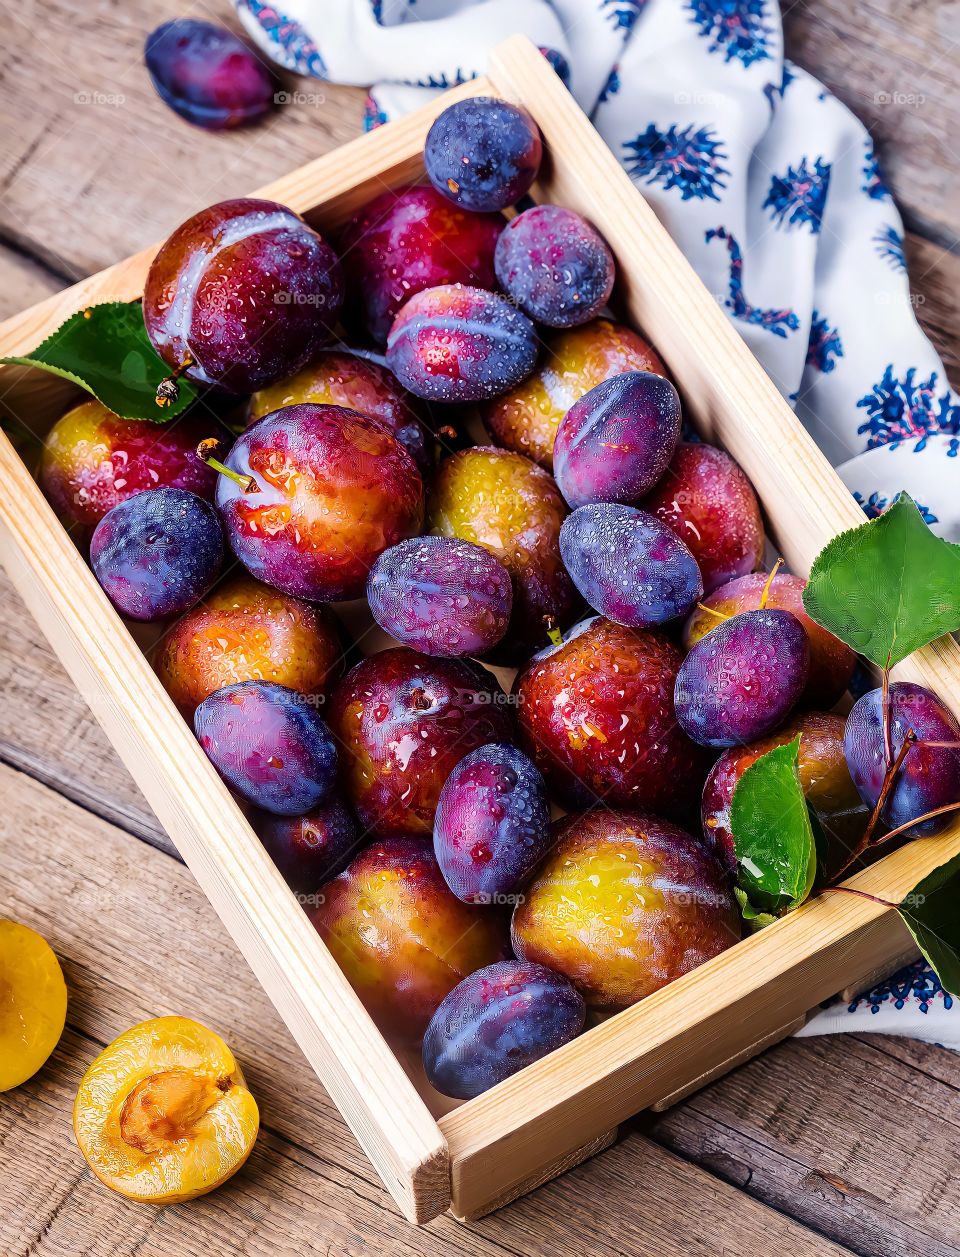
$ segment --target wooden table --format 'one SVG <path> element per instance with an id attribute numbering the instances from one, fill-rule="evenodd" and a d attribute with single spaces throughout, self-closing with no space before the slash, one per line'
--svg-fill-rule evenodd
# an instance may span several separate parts
<path id="1" fill-rule="evenodd" d="M 67 1031 L 51 1062 L 29 1083 L 0 1099 L 0 1256 L 89 1254 L 431 1254 L 767 1254 L 960 1254 L 960 1058 L 939 1048 L 874 1036 L 786 1042 L 662 1116 L 637 1118 L 612 1150 L 478 1224 L 462 1225 L 446 1217 L 417 1232 L 401 1221 L 339 1116 L 5 579 L 0 590 L 0 910 L 43 931 L 63 960 L 70 993 Z M 0 28 L 0 317 L 159 238 L 201 205 L 246 191 L 355 135 L 364 93 L 320 84 L 298 84 L 313 93 L 256 130 L 228 136 L 205 135 L 176 120 L 153 95 L 140 60 L 145 32 L 183 9 L 171 0 L 36 0 L 28 6 L 5 5 Z M 957 0 L 784 1 L 790 55 L 825 79 L 871 126 L 909 227 L 908 246 L 919 317 L 954 370 L 960 355 L 960 262 L 954 253 L 960 181 L 960 103 L 953 88 L 960 10 Z M 252 1159 L 226 1187 L 197 1202 L 161 1210 L 131 1204 L 97 1185 L 71 1142 L 70 1110 L 79 1076 L 98 1049 L 137 1020 L 171 1011 L 196 1017 L 223 1032 L 240 1058 L 262 1107 L 263 1129 Z M 214 16 L 228 18 L 226 0 L 210 0 Z"/>

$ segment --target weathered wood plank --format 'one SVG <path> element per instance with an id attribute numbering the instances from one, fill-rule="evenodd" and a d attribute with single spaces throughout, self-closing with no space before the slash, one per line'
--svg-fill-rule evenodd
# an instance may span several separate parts
<path id="1" fill-rule="evenodd" d="M 156 96 L 142 61 L 143 42 L 150 29 L 184 12 L 176 0 L 77 3 L 73 0 L 43 0 L 24 9 L 5 8 L 6 30 L 0 54 L 0 234 L 30 250 L 69 279 L 81 278 L 165 236 L 189 214 L 209 203 L 242 194 L 350 139 L 360 131 L 364 93 L 358 89 L 333 87 L 319 81 L 289 80 L 298 97 L 257 127 L 229 133 L 206 133 L 177 118 Z M 225 0 L 203 14 L 239 29 Z"/>
<path id="2" fill-rule="evenodd" d="M 186 869 L 9 768 L 0 768 L 0 790 L 5 800 L 0 836 L 7 857 L 0 909 L 44 932 L 64 962 L 70 992 L 69 1029 L 52 1061 L 29 1083 L 7 1096 L 0 1113 L 0 1250 L 6 1254 L 180 1254 L 191 1257 L 241 1249 L 250 1253 L 435 1253 L 485 1254 L 494 1252 L 689 1255 L 778 1250 L 817 1257 L 845 1251 L 634 1133 L 619 1146 L 495 1216 L 470 1225 L 439 1218 L 426 1233 L 416 1233 L 395 1214 L 369 1166 Z M 84 1169 L 69 1132 L 69 1110 L 81 1071 L 103 1043 L 137 1019 L 175 1011 L 198 1017 L 220 1030 L 234 1047 L 262 1110 L 265 1131 L 249 1164 L 229 1185 L 201 1201 L 160 1211 L 130 1204 L 100 1187 Z M 642 1183 L 642 1194 L 624 1193 L 625 1183 Z M 629 1210 L 613 1205 L 628 1198 Z"/>
<path id="3" fill-rule="evenodd" d="M 960 100 L 955 89 L 956 51 L 960 37 L 960 6 L 950 0 L 862 0 L 854 6 L 844 0 L 818 0 L 812 4 L 783 4 L 786 51 L 789 57 L 816 75 L 867 124 L 875 140 L 885 173 L 911 228 L 947 246 L 958 242 L 955 208 L 960 194 L 960 167 L 949 147 L 960 126 Z"/>
<path id="4" fill-rule="evenodd" d="M 651 1122 L 640 1118 L 638 1126 L 666 1147 L 706 1167 L 753 1196 L 831 1236 L 865 1257 L 953 1257 L 960 1252 L 960 1184 L 954 1171 L 960 1151 L 960 1058 L 954 1053 L 893 1038 L 843 1035 L 787 1042 Z"/>

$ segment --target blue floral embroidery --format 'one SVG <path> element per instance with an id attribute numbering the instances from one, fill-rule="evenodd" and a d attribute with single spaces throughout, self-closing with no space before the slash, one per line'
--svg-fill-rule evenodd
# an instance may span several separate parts
<path id="1" fill-rule="evenodd" d="M 960 404 L 956 403 L 948 390 L 938 397 L 937 392 L 938 373 L 934 370 L 925 381 L 916 381 L 916 368 L 909 368 L 901 380 L 893 375 L 893 365 L 886 366 L 882 380 L 869 393 L 857 402 L 857 407 L 866 410 L 868 418 L 857 430 L 859 435 L 868 434 L 867 450 L 886 445 L 896 448 L 902 441 L 915 439 L 914 453 L 922 451 L 931 435 L 941 434 L 955 436 L 960 432 Z M 956 448 L 950 448 L 948 456 L 956 456 Z"/>
<path id="2" fill-rule="evenodd" d="M 873 242 L 877 253 L 895 272 L 905 272 L 907 268 L 903 237 L 897 229 L 888 225 L 878 230 L 873 237 Z"/>
<path id="3" fill-rule="evenodd" d="M 785 93 L 790 84 L 796 77 L 792 64 L 784 59 L 782 70 L 781 82 L 779 86 L 773 83 L 766 84 L 763 90 L 771 109 L 775 109 L 778 99 L 782 100 Z"/>
<path id="4" fill-rule="evenodd" d="M 730 261 L 729 296 L 724 302 L 725 308 L 731 310 L 736 317 L 750 324 L 764 328 L 780 338 L 786 338 L 788 331 L 795 331 L 799 326 L 799 319 L 796 313 L 789 309 L 764 309 L 752 306 L 746 299 L 743 289 L 743 255 L 737 239 L 723 227 L 706 231 L 705 238 L 707 244 L 714 239 L 726 240 Z"/>
<path id="5" fill-rule="evenodd" d="M 812 315 L 812 321 L 806 359 L 807 364 L 824 373 L 829 373 L 834 369 L 837 359 L 845 356 L 838 330 L 829 326 L 829 321 L 814 310 Z"/>
<path id="6" fill-rule="evenodd" d="M 876 491 L 865 498 L 858 491 L 854 491 L 853 496 L 864 512 L 871 519 L 878 517 L 889 506 L 889 499 Z M 938 522 L 938 517 L 934 514 L 924 505 L 917 503 L 917 508 L 925 522 L 931 525 Z"/>
<path id="7" fill-rule="evenodd" d="M 421 79 L 409 80 L 397 80 L 405 85 L 418 87 L 440 89 L 444 90 L 461 85 L 477 77 L 476 71 L 464 72 L 459 66 L 451 77 L 442 71 L 436 74 L 431 73 Z"/>
<path id="8" fill-rule="evenodd" d="M 368 94 L 365 99 L 362 126 L 364 132 L 369 132 L 384 124 L 388 121 L 387 115 L 382 111 L 372 94 Z"/>
<path id="9" fill-rule="evenodd" d="M 614 26 L 627 32 L 631 31 L 641 13 L 645 7 L 647 0 L 600 0 L 600 8 L 611 21 Z"/>
<path id="10" fill-rule="evenodd" d="M 922 958 L 903 969 L 875 988 L 854 1000 L 847 1008 L 852 1013 L 862 1006 L 867 1006 L 872 1014 L 878 1013 L 882 1005 L 891 1004 L 898 1010 L 902 1010 L 908 1002 L 918 1004 L 920 1012 L 926 1014 L 935 1001 L 941 1000 L 946 1010 L 953 1008 L 953 998 L 942 986 L 936 974 Z"/>
<path id="11" fill-rule="evenodd" d="M 765 21 L 765 0 L 687 0 L 687 8 L 702 37 L 710 39 L 709 50 L 712 54 L 723 50 L 725 63 L 737 59 L 747 68 L 754 63 L 771 57 L 767 42 L 772 30 Z"/>
<path id="12" fill-rule="evenodd" d="M 571 68 L 568 60 L 559 50 L 540 46 L 539 50 L 565 86 L 569 87 L 571 76 Z"/>
<path id="13" fill-rule="evenodd" d="M 602 90 L 598 99 L 599 103 L 605 102 L 620 91 L 621 84 L 618 66 L 614 66 Z"/>
<path id="14" fill-rule="evenodd" d="M 776 223 L 789 229 L 795 226 L 808 225 L 813 235 L 820 233 L 831 171 L 831 164 L 818 157 L 811 168 L 805 156 L 796 168 L 790 166 L 782 177 L 774 174 L 763 208 L 772 210 L 771 216 Z"/>
<path id="15" fill-rule="evenodd" d="M 872 199 L 880 201 L 891 198 L 891 194 L 882 174 L 877 156 L 872 142 L 868 139 L 863 170 L 864 182 L 861 189 Z"/>
<path id="16" fill-rule="evenodd" d="M 326 76 L 326 66 L 316 45 L 300 24 L 275 7 L 260 0 L 243 0 L 244 6 L 259 24 L 270 41 L 277 45 L 279 61 L 299 73 L 322 78 Z"/>
<path id="17" fill-rule="evenodd" d="M 651 123 L 644 132 L 624 145 L 625 154 L 624 163 L 630 175 L 651 185 L 659 184 L 667 190 L 678 188 L 684 201 L 692 199 L 709 199 L 720 201 L 716 191 L 727 187 L 723 177 L 730 173 L 721 163 L 726 158 L 721 141 L 710 127 L 695 129 L 692 123 L 679 130 L 675 124 L 662 131 Z"/>

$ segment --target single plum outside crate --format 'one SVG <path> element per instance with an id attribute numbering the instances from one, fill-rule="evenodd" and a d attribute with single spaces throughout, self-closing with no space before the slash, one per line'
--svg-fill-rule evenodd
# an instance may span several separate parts
<path id="1" fill-rule="evenodd" d="M 893 967 L 916 952 L 896 911 L 856 895 L 817 895 L 804 906 L 481 1095 L 457 1106 L 432 1092 L 408 1061 L 399 1060 L 379 1033 L 11 444 L 0 436 L 0 557 L 19 591 L 406 1217 L 423 1223 L 448 1208 L 459 1217 L 478 1217 L 558 1174 L 611 1142 L 618 1123 L 643 1109 L 674 1100 L 787 1033 L 819 1002 Z M 682 390 L 684 409 L 703 437 L 726 448 L 746 471 L 761 498 L 774 543 L 793 571 L 806 575 L 816 554 L 834 535 L 864 520 L 856 503 L 547 63 L 529 41 L 516 37 L 491 56 L 489 77 L 458 87 L 404 120 L 383 127 L 253 193 L 289 205 L 323 231 L 335 228 L 382 190 L 421 179 L 425 134 L 436 115 L 457 98 L 493 94 L 523 105 L 539 124 L 547 151 L 535 197 L 574 208 L 594 223 L 612 247 L 619 265 L 615 308 L 650 338 Z M 68 315 L 100 301 L 138 299 L 155 247 L 91 277 L 0 325 L 0 354 L 25 354 L 53 332 Z M 960 822 L 938 838 L 912 841 L 845 883 L 894 902 L 960 849 Z M 41 435 L 78 395 L 71 383 L 23 368 L 2 366 L 1 407 Z M 904 661 L 895 674 L 931 687 L 960 716 L 960 651 L 952 639 L 940 639 Z"/>

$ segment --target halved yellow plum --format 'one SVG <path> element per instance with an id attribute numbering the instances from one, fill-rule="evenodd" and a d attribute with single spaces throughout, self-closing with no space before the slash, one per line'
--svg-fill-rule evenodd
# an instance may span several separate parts
<path id="1" fill-rule="evenodd" d="M 28 927 L 8 919 L 0 919 L 0 1093 L 13 1088 L 29 1079 L 42 1067 L 58 1043 L 64 1029 L 67 1003 L 67 992 L 62 970 L 55 954 L 44 938 Z"/>
<path id="2" fill-rule="evenodd" d="M 253 1148 L 259 1128 L 259 1109 L 229 1048 L 217 1034 L 191 1019 L 169 1015 L 140 1023 L 117 1038 L 93 1061 L 80 1083 L 74 1107 L 73 1124 L 78 1146 L 94 1173 L 107 1186 L 134 1201 L 164 1205 L 184 1201 L 209 1192 L 231 1177 L 243 1164 Z"/>

